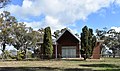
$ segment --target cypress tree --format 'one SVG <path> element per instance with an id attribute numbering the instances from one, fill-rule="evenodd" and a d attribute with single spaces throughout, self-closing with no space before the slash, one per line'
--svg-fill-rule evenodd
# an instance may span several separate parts
<path id="1" fill-rule="evenodd" d="M 93 34 L 93 30 L 89 28 L 89 34 L 88 39 L 89 47 L 88 54 L 88 58 L 92 56 L 93 51 L 93 47 L 95 46 L 92 46 L 93 42 L 92 44 Z"/>
<path id="2" fill-rule="evenodd" d="M 96 42 L 96 40 L 95 35 L 93 38 L 93 30 L 88 28 L 86 25 L 85 27 L 83 27 L 81 35 L 81 55 L 84 59 L 85 61 L 88 57 L 89 58 L 92 56 L 93 50 L 95 46 Z"/>
<path id="3" fill-rule="evenodd" d="M 88 34 L 89 36 L 88 27 L 86 26 L 82 29 L 81 38 L 81 54 L 83 55 L 81 55 L 84 59 L 85 60 L 86 60 L 88 52 L 87 53 L 88 47 Z"/>
<path id="4" fill-rule="evenodd" d="M 52 42 L 51 31 L 50 27 L 46 27 L 45 30 L 44 35 L 43 46 L 43 50 L 44 58 L 47 59 L 51 58 L 53 53 L 53 47 Z"/>

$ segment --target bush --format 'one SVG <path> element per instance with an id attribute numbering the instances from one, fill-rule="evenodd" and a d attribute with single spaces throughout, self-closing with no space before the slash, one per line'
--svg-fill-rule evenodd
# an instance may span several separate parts
<path id="1" fill-rule="evenodd" d="M 25 58 L 24 54 L 26 53 L 23 51 L 19 51 L 18 50 L 16 59 L 19 60 L 23 60 Z"/>

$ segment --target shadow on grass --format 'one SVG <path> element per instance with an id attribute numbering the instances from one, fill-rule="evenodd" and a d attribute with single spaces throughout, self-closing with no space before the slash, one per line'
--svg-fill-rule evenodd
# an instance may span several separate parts
<path id="1" fill-rule="evenodd" d="M 84 67 L 103 67 L 103 68 L 109 68 L 105 70 L 94 70 L 94 71 L 120 71 L 120 66 L 114 65 L 114 64 L 80 64 L 80 66 L 84 66 Z M 110 68 L 110 69 L 109 69 Z"/>
<path id="2" fill-rule="evenodd" d="M 91 67 L 104 67 L 115 68 L 119 68 L 120 66 L 119 66 L 112 64 L 82 64 L 79 66 Z"/>
<path id="3" fill-rule="evenodd" d="M 120 69 L 107 69 L 105 70 L 93 70 L 96 71 L 120 71 Z"/>
<path id="4" fill-rule="evenodd" d="M 62 69 L 58 68 L 44 67 L 0 67 L 0 71 L 93 71 L 91 68 L 87 69 L 89 68 L 72 68 Z M 120 71 L 120 69 L 107 69 L 105 70 L 93 70 L 96 71 Z"/>
<path id="5" fill-rule="evenodd" d="M 60 60 L 67 61 L 85 61 L 82 59 L 62 59 Z"/>
<path id="6" fill-rule="evenodd" d="M 88 69 L 87 67 L 87 69 L 83 68 L 79 69 L 81 68 L 68 68 L 70 69 L 65 69 L 61 71 L 94 71 L 92 69 Z"/>
<path id="7" fill-rule="evenodd" d="M 74 68 L 62 69 L 58 68 L 44 67 L 0 67 L 0 71 L 94 71 L 91 69 L 86 69 Z"/>

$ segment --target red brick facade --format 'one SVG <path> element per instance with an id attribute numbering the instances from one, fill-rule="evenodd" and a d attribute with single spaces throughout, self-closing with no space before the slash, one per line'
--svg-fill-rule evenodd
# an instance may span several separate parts
<path id="1" fill-rule="evenodd" d="M 100 49 L 101 43 L 99 42 L 97 42 L 97 46 L 94 48 L 92 58 L 95 59 L 100 59 L 100 55 L 101 57 L 100 53 Z"/>

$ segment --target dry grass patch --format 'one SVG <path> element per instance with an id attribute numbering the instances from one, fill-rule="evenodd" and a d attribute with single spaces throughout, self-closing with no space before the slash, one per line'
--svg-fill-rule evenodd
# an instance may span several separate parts
<path id="1" fill-rule="evenodd" d="M 97 70 L 101 71 L 102 70 L 113 71 L 111 70 L 119 71 L 120 69 L 120 59 L 106 58 L 103 58 L 99 59 L 89 59 L 85 61 L 84 61 L 80 59 L 70 59 L 54 60 L 45 60 L 41 61 L 43 60 L 39 61 L 3 61 L 5 62 L 0 61 L 0 71 L 2 71 L 2 70 L 7 68 L 8 69 L 13 71 L 15 70 L 12 70 L 15 69 L 17 69 L 17 71 L 22 70 L 20 69 L 24 69 L 21 71 L 25 71 L 23 70 L 28 71 L 30 68 L 30 71 L 34 71 L 47 70 L 62 71 L 60 70 L 68 71 L 73 70 L 71 71 L 79 70 L 77 71 L 81 70 L 82 71 L 86 70 L 88 71 Z M 11 69 L 12 67 L 14 69 L 12 69 Z M 5 69 L 4 71 L 6 71 Z"/>

